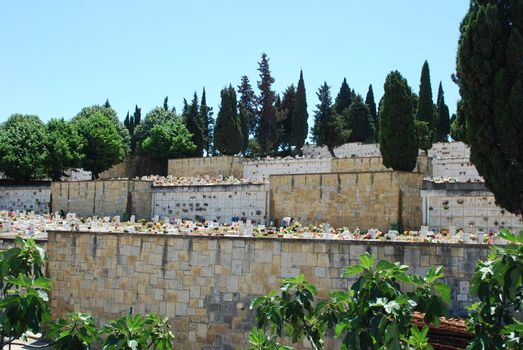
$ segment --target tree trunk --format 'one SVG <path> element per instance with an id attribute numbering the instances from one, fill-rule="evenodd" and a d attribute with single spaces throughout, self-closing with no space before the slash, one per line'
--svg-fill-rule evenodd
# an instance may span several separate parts
<path id="1" fill-rule="evenodd" d="M 334 151 L 334 148 L 329 146 L 326 147 L 328 147 L 328 151 L 329 151 L 332 157 L 332 158 L 336 158 Z"/>

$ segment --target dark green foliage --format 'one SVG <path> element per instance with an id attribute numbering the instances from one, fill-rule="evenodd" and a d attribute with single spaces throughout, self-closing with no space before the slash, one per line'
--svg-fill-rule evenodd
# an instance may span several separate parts
<path id="1" fill-rule="evenodd" d="M 213 155 L 213 137 L 214 121 L 213 116 L 212 107 L 207 106 L 206 101 L 206 93 L 205 88 L 203 88 L 201 101 L 199 113 L 199 122 L 202 128 L 203 135 L 204 139 L 204 149 L 207 156 Z"/>
<path id="2" fill-rule="evenodd" d="M 473 0 L 467 14 L 461 24 L 457 60 L 457 76 L 466 124 L 466 138 L 471 150 L 470 158 L 494 195 L 498 204 L 513 213 L 523 215 L 523 141 L 523 67 L 523 0 Z"/>
<path id="3" fill-rule="evenodd" d="M 249 147 L 249 135 L 250 121 L 252 117 L 250 113 L 241 100 L 238 107 L 239 113 L 240 128 L 242 133 L 242 144 L 241 153 L 245 156 Z"/>
<path id="4" fill-rule="evenodd" d="M 503 228 L 500 235 L 510 243 L 506 246 L 494 248 L 486 261 L 478 261 L 475 272 L 470 282 L 470 293 L 480 300 L 471 306 L 467 323 L 471 332 L 475 333 L 476 337 L 467 348 L 468 350 L 523 349 L 523 324 L 518 319 L 517 312 L 522 310 L 523 304 L 523 230 L 519 234 L 514 234 Z"/>
<path id="5" fill-rule="evenodd" d="M 374 125 L 371 114 L 367 105 L 363 101 L 361 96 L 357 95 L 353 100 L 349 108 L 345 110 L 343 116 L 348 130 L 352 130 L 347 142 L 373 142 L 375 134 Z"/>
<path id="6" fill-rule="evenodd" d="M 128 153 L 130 150 L 131 137 L 129 132 L 122 122 L 119 121 L 118 116 L 115 110 L 111 107 L 100 106 L 98 105 L 94 105 L 92 106 L 83 108 L 72 120 L 72 123 L 80 119 L 84 118 L 88 118 L 96 113 L 100 113 L 108 118 L 115 127 L 122 140 L 125 149 L 125 153 Z"/>
<path id="7" fill-rule="evenodd" d="M 7 176 L 14 179 L 22 179 L 27 180 L 41 178 L 46 175 L 46 166 L 47 152 L 45 146 L 45 126 L 40 120 L 38 116 L 32 115 L 12 114 L 7 121 L 0 126 L 0 170 Z"/>
<path id="8" fill-rule="evenodd" d="M 129 112 L 127 112 L 127 114 L 124 120 L 124 125 L 129 131 L 130 133 L 130 119 Z"/>
<path id="9" fill-rule="evenodd" d="M 428 123 L 424 121 L 416 120 L 415 122 L 416 132 L 418 143 L 418 147 L 424 151 L 426 156 L 427 154 L 428 156 L 428 150 L 433 147 L 432 146 L 432 138 L 433 140 L 432 132 L 429 130 Z"/>
<path id="10" fill-rule="evenodd" d="M 170 110 L 169 109 L 168 104 L 168 97 L 167 95 L 164 99 L 163 104 L 163 109 L 166 111 Z M 187 105 L 186 102 L 185 105 Z"/>
<path id="11" fill-rule="evenodd" d="M 276 99 L 276 95 L 272 88 L 272 84 L 274 83 L 274 79 L 271 75 L 269 64 L 269 59 L 265 53 L 263 53 L 259 65 L 258 70 L 260 75 L 260 79 L 258 82 L 258 86 L 260 93 L 258 100 L 259 109 L 258 126 L 256 136 L 264 155 L 272 154 L 277 148 L 278 137 L 277 122 L 277 118 L 275 105 Z"/>
<path id="12" fill-rule="evenodd" d="M 292 126 L 293 115 L 296 103 L 296 87 L 292 84 L 283 92 L 283 97 L 281 103 L 281 108 L 280 119 L 278 122 L 278 129 L 280 133 L 280 138 L 279 143 L 285 153 L 289 155 L 291 148 Z"/>
<path id="13" fill-rule="evenodd" d="M 133 155 L 136 154 L 137 144 L 137 139 L 135 133 L 135 131 L 137 127 L 141 122 L 141 109 L 136 106 L 138 105 L 135 105 L 135 110 L 133 114 L 130 118 L 129 127 L 129 131 L 131 138 L 131 144 L 130 148 Z"/>
<path id="14" fill-rule="evenodd" d="M 103 107 L 107 108 L 111 108 L 111 103 L 110 105 L 109 99 L 106 99 L 105 103 L 104 103 Z"/>
<path id="15" fill-rule="evenodd" d="M 228 155 L 233 155 L 237 154 L 242 150 L 243 140 L 241 129 L 240 120 L 238 116 L 236 94 L 235 90 L 230 84 L 229 87 L 221 90 L 221 104 L 216 123 L 214 137 L 215 147 L 221 154 Z"/>
<path id="16" fill-rule="evenodd" d="M 195 91 L 193 98 L 191 102 L 184 113 L 183 118 L 187 129 L 192 135 L 191 141 L 197 146 L 192 155 L 194 157 L 200 157 L 203 155 L 203 151 L 205 147 L 205 137 L 203 131 L 203 126 L 201 123 L 201 119 L 199 115 L 199 111 L 198 98 Z"/>
<path id="17" fill-rule="evenodd" d="M 137 150 L 141 151 L 143 141 L 150 135 L 151 131 L 156 125 L 161 124 L 167 121 L 177 119 L 176 113 L 172 111 L 166 110 L 161 107 L 155 107 L 154 109 L 147 113 L 143 121 L 135 128 L 134 135 L 135 137 Z"/>
<path id="18" fill-rule="evenodd" d="M 334 107 L 335 114 L 342 115 L 345 111 L 351 104 L 354 96 L 350 89 L 348 84 L 347 83 L 346 79 L 345 77 L 342 83 L 338 94 L 335 100 Z"/>
<path id="19" fill-rule="evenodd" d="M 88 116 L 76 117 L 73 120 L 73 124 L 84 143 L 84 152 L 85 156 L 81 163 L 83 169 L 91 171 L 94 179 L 98 177 L 99 173 L 122 161 L 126 152 L 126 146 L 119 132 L 115 123 L 100 110 Z"/>
<path id="20" fill-rule="evenodd" d="M 143 153 L 151 157 L 152 159 L 164 162 L 172 158 L 180 158 L 192 156 L 195 154 L 196 146 L 192 140 L 192 135 L 188 130 L 183 122 L 180 118 L 166 120 L 153 127 L 149 135 L 142 143 L 141 148 Z"/>
<path id="21" fill-rule="evenodd" d="M 441 82 L 440 82 L 438 90 L 437 104 L 436 111 L 437 121 L 434 141 L 439 142 L 448 142 L 448 135 L 450 131 L 450 118 L 449 109 L 445 102 L 444 97 L 444 93 Z"/>
<path id="22" fill-rule="evenodd" d="M 418 149 L 414 118 L 412 111 L 412 101 L 411 90 L 405 78 L 397 71 L 392 71 L 387 77 L 384 86 L 384 93 L 380 107 L 380 149 L 383 159 L 383 164 L 387 167 L 396 170 L 411 171 L 415 168 L 418 154 Z"/>
<path id="23" fill-rule="evenodd" d="M 62 176 L 65 176 L 65 170 L 80 167 L 84 156 L 83 151 L 84 145 L 84 140 L 78 133 L 72 123 L 61 119 L 52 119 L 46 124 L 45 141 L 45 147 L 47 154 L 45 163 L 46 169 L 46 174 L 54 181 L 59 181 Z"/>
<path id="24" fill-rule="evenodd" d="M 292 146 L 294 146 L 296 150 L 301 150 L 304 144 L 308 134 L 308 117 L 306 96 L 306 92 L 304 84 L 303 76 L 303 72 L 300 70 L 300 76 L 298 84 L 296 91 L 296 98 L 295 103 L 294 110 L 292 114 L 291 141 Z"/>
<path id="25" fill-rule="evenodd" d="M 322 349 L 324 345 L 324 338 L 328 330 L 334 331 L 335 335 L 342 338 L 342 349 L 363 349 L 367 350 L 390 349 L 410 349 L 407 344 L 427 344 L 427 328 L 420 332 L 416 327 L 409 326 L 414 311 L 425 312 L 425 323 L 439 324 L 439 317 L 447 314 L 447 306 L 450 302 L 450 288 L 440 281 L 444 276 L 443 269 L 431 267 L 423 277 L 407 273 L 407 266 L 382 260 L 375 264 L 374 257 L 367 252 L 360 256 L 359 264 L 347 267 L 342 277 L 357 277 L 356 282 L 352 284 L 348 291 L 331 291 L 328 301 L 315 302 L 316 287 L 305 280 L 303 275 L 284 279 L 279 292 L 273 290 L 267 295 L 254 299 L 251 304 L 251 308 L 256 310 L 257 328 L 251 332 L 251 349 L 265 349 L 259 346 L 267 343 L 271 349 L 284 349 L 277 342 L 280 336 L 287 335 L 293 343 L 301 343 L 305 338 L 311 344 L 313 349 Z M 399 283 L 410 286 L 410 292 L 403 292 Z M 430 349 L 429 345 L 418 349 Z"/>
<path id="26" fill-rule="evenodd" d="M 249 135 L 255 135 L 258 126 L 257 113 L 257 99 L 247 76 L 241 76 L 241 83 L 238 87 L 239 101 L 239 106 L 243 105 L 246 112 L 245 114 L 249 116 L 248 123 L 249 121 L 249 129 L 247 135 L 247 140 Z M 243 128 L 241 132 L 244 132 Z"/>
<path id="27" fill-rule="evenodd" d="M 429 66 L 427 61 L 425 61 L 422 67 L 419 90 L 419 96 L 418 105 L 416 113 L 416 120 L 421 120 L 427 122 L 429 127 L 430 132 L 435 130 L 435 125 L 434 121 L 435 117 L 434 112 L 434 106 L 430 78 L 430 73 Z"/>
<path id="28" fill-rule="evenodd" d="M 313 140 L 320 146 L 326 145 L 333 158 L 335 157 L 334 148 L 345 143 L 350 136 L 351 131 L 346 129 L 346 126 L 341 116 L 334 112 L 332 106 L 332 101 L 330 93 L 330 88 L 325 81 L 324 84 L 318 89 L 317 95 L 320 102 L 316 107 L 314 119 L 315 124 L 312 130 Z"/>
<path id="29" fill-rule="evenodd" d="M 373 121 L 374 127 L 375 132 L 374 139 L 375 142 L 379 142 L 379 120 L 377 112 L 376 107 L 372 85 L 373 84 L 370 84 L 368 90 L 365 101 L 365 103 L 367 106 L 371 115 L 371 117 Z"/>
<path id="30" fill-rule="evenodd" d="M 87 350 L 91 347 L 89 345 L 99 341 L 99 337 L 100 335 L 91 315 L 73 312 L 66 315 L 65 319 L 59 319 L 54 321 L 50 324 L 47 336 L 54 341 L 53 347 L 57 350 L 69 350 L 73 349 L 82 350 Z"/>

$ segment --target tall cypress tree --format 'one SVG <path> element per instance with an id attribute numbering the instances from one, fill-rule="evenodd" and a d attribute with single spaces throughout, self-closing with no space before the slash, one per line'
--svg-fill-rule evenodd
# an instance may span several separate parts
<path id="1" fill-rule="evenodd" d="M 124 125 L 130 132 L 130 122 L 129 111 L 128 111 L 126 116 L 124 120 Z"/>
<path id="2" fill-rule="evenodd" d="M 434 117 L 434 106 L 430 78 L 430 73 L 429 66 L 427 61 L 425 61 L 422 67 L 421 75 L 420 79 L 419 94 L 418 105 L 416 117 L 417 120 L 421 120 L 427 122 L 430 131 L 434 132 L 435 128 Z"/>
<path id="3" fill-rule="evenodd" d="M 212 107 L 207 106 L 206 101 L 206 93 L 205 88 L 203 88 L 201 101 L 199 115 L 199 123 L 200 123 L 204 139 L 204 149 L 207 156 L 211 156 L 213 153 L 213 146 L 212 148 L 213 140 L 213 136 L 214 120 L 212 116 L 213 112 L 212 111 Z"/>
<path id="4" fill-rule="evenodd" d="M 468 12 L 462 22 L 460 29 L 461 33 L 458 45 L 457 70 L 464 120 L 460 124 L 465 126 L 466 140 L 470 146 L 470 158 L 494 195 L 498 204 L 512 213 L 523 215 L 523 209 L 523 43 L 523 0 L 472 0 Z M 461 116 L 458 109 L 458 121 Z"/>
<path id="5" fill-rule="evenodd" d="M 411 171 L 415 168 L 418 154 L 418 148 L 414 117 L 412 111 L 412 101 L 411 90 L 406 81 L 398 71 L 392 71 L 387 77 L 384 86 L 384 93 L 380 107 L 380 151 L 382 155 L 384 166 L 397 170 Z"/>
<path id="6" fill-rule="evenodd" d="M 436 112 L 437 116 L 436 121 L 437 119 L 436 131 L 435 136 L 436 134 L 435 141 L 438 142 L 448 142 L 448 135 L 450 131 L 450 123 L 449 108 L 445 103 L 444 96 L 444 92 L 442 87 L 442 83 L 440 82 L 438 90 L 437 103 Z"/>
<path id="7" fill-rule="evenodd" d="M 373 142 L 375 134 L 374 125 L 371 114 L 367 105 L 363 101 L 361 96 L 357 95 L 353 100 L 349 108 L 344 111 L 345 123 L 347 127 L 351 132 L 348 142 Z"/>
<path id="8" fill-rule="evenodd" d="M 258 83 L 260 94 L 258 98 L 259 110 L 259 123 L 256 137 L 260 146 L 262 154 L 267 155 L 273 153 L 277 144 L 278 133 L 277 132 L 277 123 L 275 103 L 276 101 L 276 95 L 272 88 L 272 84 L 274 83 L 274 79 L 271 75 L 269 64 L 269 59 L 265 53 L 263 53 L 259 65 L 258 69 L 260 76 Z"/>
<path id="9" fill-rule="evenodd" d="M 347 108 L 349 108 L 350 104 L 352 103 L 353 93 L 350 88 L 346 80 L 346 78 L 345 77 L 342 83 L 338 94 L 335 100 L 334 107 L 335 112 L 339 115 L 342 115 Z"/>
<path id="10" fill-rule="evenodd" d="M 346 127 L 340 115 L 336 114 L 332 106 L 332 99 L 330 93 L 330 88 L 325 81 L 318 91 L 317 94 L 320 104 L 316 105 L 316 109 L 314 118 L 315 122 L 314 126 L 312 130 L 313 140 L 320 146 L 326 145 L 333 158 L 335 157 L 334 148 L 345 143 L 350 135 L 350 131 Z"/>
<path id="11" fill-rule="evenodd" d="M 233 87 L 230 84 L 229 87 L 221 90 L 221 104 L 216 123 L 214 133 L 214 143 L 217 150 L 224 155 L 233 155 L 237 154 L 241 151 L 243 143 L 240 122 L 238 115 L 237 108 L 236 93 Z"/>
<path id="12" fill-rule="evenodd" d="M 193 98 L 191 102 L 187 107 L 186 111 L 184 115 L 184 119 L 186 127 L 192 135 L 191 141 L 197 146 L 194 152 L 194 156 L 200 157 L 203 155 L 203 151 L 205 147 L 205 141 L 203 132 L 200 123 L 198 110 L 199 112 L 198 97 L 195 91 Z"/>
<path id="13" fill-rule="evenodd" d="M 168 103 L 168 97 L 167 95 L 164 99 L 163 103 L 163 107 L 165 111 L 168 111 L 169 110 Z"/>
<path id="14" fill-rule="evenodd" d="M 129 130 L 131 138 L 131 151 L 133 155 L 136 154 L 137 142 L 137 138 L 135 134 L 135 132 L 136 128 L 140 125 L 141 121 L 141 109 L 136 105 L 135 104 L 135 109 L 133 114 L 130 119 L 130 125 L 131 123 L 133 129 Z"/>
<path id="15" fill-rule="evenodd" d="M 376 107 L 372 85 L 373 84 L 370 84 L 368 90 L 365 101 L 365 103 L 369 109 L 370 114 L 373 121 L 374 127 L 375 132 L 374 139 L 375 142 L 379 142 L 379 120 L 377 112 Z"/>
<path id="16" fill-rule="evenodd" d="M 308 115 L 307 108 L 306 93 L 303 76 L 303 73 L 300 69 L 300 76 L 297 87 L 296 92 L 296 100 L 294 110 L 292 116 L 292 125 L 291 144 L 295 147 L 295 151 L 297 150 L 301 150 L 304 144 L 308 134 Z"/>
<path id="17" fill-rule="evenodd" d="M 107 98 L 103 106 L 106 108 L 111 108 L 111 105 L 108 98 Z"/>
<path id="18" fill-rule="evenodd" d="M 239 105 L 241 104 L 247 113 L 245 113 L 245 117 L 248 117 L 249 129 L 247 135 L 246 134 L 247 140 L 249 135 L 255 135 L 258 123 L 257 118 L 257 99 L 251 85 L 248 77 L 245 75 L 241 77 L 241 82 L 238 87 L 239 101 Z"/>
<path id="19" fill-rule="evenodd" d="M 296 101 L 296 89 L 293 83 L 287 87 L 283 94 L 281 105 L 281 118 L 278 129 L 279 129 L 281 133 L 280 138 L 280 144 L 284 151 L 288 154 L 291 150 L 292 124 L 293 115 L 295 107 Z"/>

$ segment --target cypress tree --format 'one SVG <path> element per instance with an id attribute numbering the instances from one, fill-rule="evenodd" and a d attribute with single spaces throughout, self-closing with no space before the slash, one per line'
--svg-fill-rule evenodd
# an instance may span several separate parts
<path id="1" fill-rule="evenodd" d="M 450 126 L 449 111 L 448 107 L 445 103 L 444 96 L 444 92 L 442 87 L 442 83 L 440 82 L 438 90 L 437 104 L 436 111 L 437 115 L 436 140 L 438 142 L 448 142 L 448 135 L 450 131 Z"/>
<path id="2" fill-rule="evenodd" d="M 165 111 L 168 111 L 169 110 L 168 105 L 168 97 L 167 95 L 164 99 L 163 103 L 163 107 Z"/>
<path id="3" fill-rule="evenodd" d="M 347 108 L 351 105 L 354 92 L 352 91 L 351 90 L 346 80 L 346 78 L 345 77 L 342 83 L 338 94 L 335 100 L 334 107 L 335 113 L 339 114 L 337 115 L 342 115 Z"/>
<path id="4" fill-rule="evenodd" d="M 332 99 L 330 93 L 330 88 L 325 81 L 318 91 L 317 94 L 320 104 L 316 105 L 316 109 L 314 118 L 315 122 L 312 132 L 313 138 L 317 145 L 327 147 L 332 157 L 335 157 L 334 148 L 345 143 L 350 135 L 350 131 L 346 129 L 345 125 L 341 116 L 336 114 L 332 106 Z"/>
<path id="5" fill-rule="evenodd" d="M 306 93 L 303 76 L 303 73 L 300 69 L 300 76 L 297 87 L 296 92 L 296 98 L 294 110 L 292 116 L 291 139 L 291 143 L 295 148 L 295 150 L 301 150 L 304 144 L 307 137 L 308 131 L 308 115 L 307 108 Z"/>
<path id="6" fill-rule="evenodd" d="M 283 94 L 281 105 L 281 118 L 278 129 L 279 129 L 281 133 L 280 138 L 280 144 L 285 152 L 288 154 L 291 150 L 292 124 L 293 115 L 295 107 L 296 101 L 296 89 L 293 83 L 287 87 Z"/>
<path id="7" fill-rule="evenodd" d="M 347 141 L 350 142 L 373 142 L 375 134 L 374 125 L 371 114 L 367 105 L 363 101 L 361 96 L 357 95 L 348 109 L 344 111 L 345 124 L 351 132 L 350 136 Z"/>
<path id="8" fill-rule="evenodd" d="M 494 195 L 498 204 L 509 211 L 519 215 L 523 214 L 523 49 L 523 0 L 472 0 L 468 12 L 461 24 L 457 60 L 457 79 L 459 83 L 467 142 L 470 146 L 470 158 Z"/>
<path id="9" fill-rule="evenodd" d="M 245 117 L 248 117 L 249 127 L 247 134 L 247 140 L 249 135 L 255 135 L 258 123 L 257 118 L 257 99 L 247 76 L 245 75 L 241 77 L 241 82 L 238 87 L 239 101 L 239 105 L 242 105 L 245 110 Z M 241 131 L 245 134 L 243 130 Z"/>
<path id="10" fill-rule="evenodd" d="M 380 121 L 380 151 L 382 155 L 384 166 L 395 170 L 412 171 L 415 167 L 418 153 L 418 149 L 414 118 L 412 111 L 412 101 L 411 90 L 406 81 L 398 71 L 392 71 L 387 77 L 384 86 L 384 93 L 380 107 L 380 113 L 379 117 Z"/>
<path id="11" fill-rule="evenodd" d="M 424 121 L 428 123 L 429 129 L 433 133 L 435 129 L 434 118 L 434 108 L 430 78 L 430 73 L 429 66 L 427 61 L 425 61 L 422 67 L 421 75 L 420 80 L 419 92 L 418 107 L 416 113 L 416 119 Z"/>
<path id="12" fill-rule="evenodd" d="M 184 115 L 184 119 L 187 130 L 192 134 L 191 140 L 196 146 L 193 156 L 200 157 L 203 155 L 203 151 L 205 147 L 205 141 L 203 132 L 200 123 L 198 109 L 199 111 L 198 101 L 198 97 L 195 91 L 191 104 L 188 105 L 186 111 Z"/>
<path id="13" fill-rule="evenodd" d="M 241 130 L 240 122 L 237 111 L 236 93 L 233 87 L 230 84 L 229 87 L 221 90 L 221 104 L 216 123 L 214 134 L 214 140 L 215 146 L 219 152 L 225 155 L 233 155 L 237 154 L 242 150 L 243 140 Z"/>
<path id="14" fill-rule="evenodd" d="M 129 111 L 128 111 L 126 116 L 124 120 L 124 125 L 130 132 L 130 122 Z"/>
<path id="15" fill-rule="evenodd" d="M 272 153 L 277 145 L 277 141 L 278 137 L 277 128 L 276 110 L 275 105 L 276 99 L 276 95 L 272 88 L 272 84 L 274 83 L 274 79 L 271 75 L 269 64 L 269 59 L 265 53 L 263 53 L 259 65 L 258 69 L 260 76 L 258 83 L 260 94 L 258 98 L 259 112 L 259 123 L 256 136 L 263 155 L 268 155 Z"/>
<path id="16" fill-rule="evenodd" d="M 107 98 L 103 106 L 106 108 L 111 108 L 111 105 L 108 98 Z"/>
<path id="17" fill-rule="evenodd" d="M 135 106 L 135 110 L 133 115 L 134 119 L 134 123 L 135 127 L 139 125 L 141 122 L 141 108 L 137 108 L 139 107 L 136 105 Z"/>
<path id="18" fill-rule="evenodd" d="M 373 121 L 375 133 L 374 137 L 374 141 L 377 142 L 379 141 L 378 134 L 379 136 L 379 121 L 377 112 L 376 107 L 372 85 L 373 84 L 370 84 L 368 90 L 365 101 L 365 103 L 369 109 L 370 114 Z"/>
<path id="19" fill-rule="evenodd" d="M 205 88 L 203 88 L 199 116 L 199 121 L 203 133 L 204 141 L 204 149 L 208 157 L 213 154 L 212 145 L 213 131 L 214 125 L 214 121 L 212 115 L 212 107 L 208 107 L 206 103 L 206 93 Z"/>
<path id="20" fill-rule="evenodd" d="M 129 130 L 131 138 L 131 151 L 133 155 L 136 154 L 137 138 L 135 134 L 136 127 L 140 125 L 141 121 L 141 109 L 136 105 L 135 104 L 135 109 L 133 114 L 130 119 L 130 121 L 131 129 Z"/>

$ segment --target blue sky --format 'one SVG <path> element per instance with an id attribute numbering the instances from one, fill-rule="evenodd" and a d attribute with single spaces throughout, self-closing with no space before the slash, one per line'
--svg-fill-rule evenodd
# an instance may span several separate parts
<path id="1" fill-rule="evenodd" d="M 257 64 L 263 51 L 268 54 L 277 92 L 281 92 L 292 83 L 297 84 L 299 69 L 303 69 L 310 116 L 310 126 L 317 99 L 315 93 L 324 80 L 331 86 L 333 99 L 344 77 L 357 92 L 365 96 L 369 84 L 373 85 L 377 103 L 382 94 L 385 77 L 392 70 L 398 69 L 407 79 L 414 91 L 418 91 L 421 67 L 425 59 L 429 61 L 434 99 L 441 79 L 451 113 L 455 111 L 458 90 L 449 77 L 455 71 L 455 60 L 460 23 L 468 8 L 469 0 L 415 1 L 411 0 L 323 1 L 294 0 L 282 1 L 140 1 L 130 0 L 98 1 L 39 1 L 18 0 L 0 2 L 0 122 L 13 113 L 38 114 L 44 121 L 54 117 L 72 118 L 83 106 L 103 103 L 107 97 L 122 119 L 136 104 L 142 108 L 142 116 L 169 95 L 169 103 L 180 111 L 184 97 L 190 100 L 194 91 L 200 95 L 202 87 L 206 87 L 208 103 L 218 112 L 220 89 L 229 84 L 238 85 L 242 75 L 248 75 L 254 87 L 258 79 Z"/>

